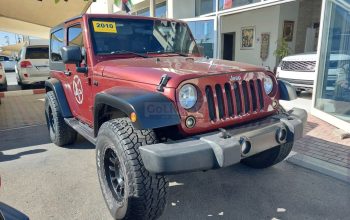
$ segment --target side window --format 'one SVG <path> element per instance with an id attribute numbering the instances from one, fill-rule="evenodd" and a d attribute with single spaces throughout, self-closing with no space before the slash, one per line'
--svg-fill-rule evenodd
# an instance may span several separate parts
<path id="1" fill-rule="evenodd" d="M 61 29 L 56 31 L 51 34 L 50 42 L 50 46 L 51 60 L 57 62 L 62 61 L 61 50 L 61 49 L 64 44 L 63 45 L 64 39 L 64 33 L 63 29 Z"/>
<path id="2" fill-rule="evenodd" d="M 78 46 L 83 47 L 83 42 L 82 29 L 80 23 L 79 25 L 75 25 L 71 27 L 68 28 L 68 45 L 70 46 L 74 45 Z"/>

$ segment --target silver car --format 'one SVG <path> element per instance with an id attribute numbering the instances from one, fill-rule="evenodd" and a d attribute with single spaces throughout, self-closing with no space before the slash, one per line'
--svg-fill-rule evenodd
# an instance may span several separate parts
<path id="1" fill-rule="evenodd" d="M 16 61 L 12 58 L 5 56 L 0 56 L 0 62 L 2 65 L 4 70 L 7 71 L 15 71 Z"/>
<path id="2" fill-rule="evenodd" d="M 17 80 L 19 85 L 24 89 L 30 85 L 43 84 L 49 77 L 49 49 L 48 45 L 33 45 L 29 46 L 26 46 L 22 48 L 19 54 L 18 62 L 16 66 Z"/>

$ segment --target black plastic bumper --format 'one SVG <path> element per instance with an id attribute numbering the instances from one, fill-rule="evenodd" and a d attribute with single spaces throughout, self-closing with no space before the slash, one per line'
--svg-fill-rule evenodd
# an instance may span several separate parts
<path id="1" fill-rule="evenodd" d="M 307 117 L 307 114 L 305 110 L 295 108 L 285 114 L 274 115 L 263 120 L 226 130 L 226 139 L 222 132 L 215 132 L 191 137 L 183 140 L 143 146 L 139 149 L 146 169 L 152 173 L 163 174 L 171 174 L 214 169 L 229 166 L 240 162 L 242 159 L 272 148 L 281 144 L 294 141 L 303 137 L 303 132 Z"/>

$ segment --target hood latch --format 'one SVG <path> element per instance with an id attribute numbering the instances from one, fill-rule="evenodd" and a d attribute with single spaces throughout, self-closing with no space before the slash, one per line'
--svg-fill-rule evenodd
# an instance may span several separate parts
<path id="1" fill-rule="evenodd" d="M 157 88 L 156 86 L 157 91 L 163 92 L 164 90 L 164 88 L 167 84 L 170 79 L 170 78 L 167 74 L 163 74 L 165 75 L 162 75 L 160 82 L 157 86 Z"/>

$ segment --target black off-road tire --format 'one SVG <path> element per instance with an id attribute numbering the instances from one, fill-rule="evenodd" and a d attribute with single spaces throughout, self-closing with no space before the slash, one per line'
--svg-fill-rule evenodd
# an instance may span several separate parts
<path id="1" fill-rule="evenodd" d="M 71 144 L 75 142 L 77 137 L 77 132 L 67 124 L 66 123 L 60 111 L 58 102 L 55 95 L 53 91 L 50 91 L 46 93 L 45 100 L 45 113 L 47 125 L 49 130 L 50 136 L 51 141 L 58 146 L 63 146 Z"/>
<path id="2" fill-rule="evenodd" d="M 101 127 L 98 134 L 96 148 L 96 159 L 98 176 L 103 196 L 113 218 L 118 219 L 144 220 L 157 219 L 163 212 L 166 206 L 167 182 L 165 176 L 152 174 L 145 169 L 139 150 L 139 146 L 154 144 L 158 142 L 155 133 L 151 130 L 135 130 L 128 118 L 112 119 L 104 123 Z M 112 154 L 112 158 L 108 156 Z M 119 172 L 113 171 L 113 169 Z"/>
<path id="3" fill-rule="evenodd" d="M 246 165 L 250 167 L 259 169 L 264 168 L 266 168 L 274 165 L 282 161 L 288 156 L 291 151 L 293 146 L 293 142 L 289 143 L 288 143 L 280 145 L 269 150 L 265 151 L 253 156 L 243 159 L 241 162 Z"/>

